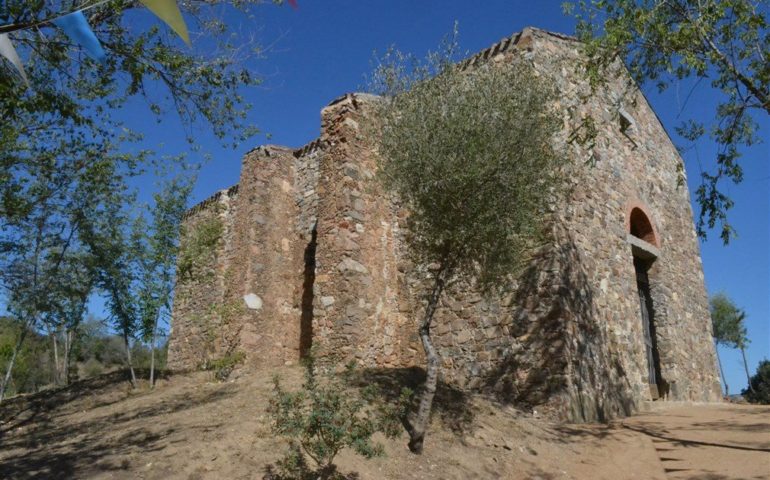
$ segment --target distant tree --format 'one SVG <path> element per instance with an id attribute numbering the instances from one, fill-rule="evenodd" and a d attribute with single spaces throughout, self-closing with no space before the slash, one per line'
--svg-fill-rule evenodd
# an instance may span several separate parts
<path id="1" fill-rule="evenodd" d="M 42 160 L 34 177 L 26 179 L 25 185 L 29 190 L 23 214 L 0 218 L 0 284 L 3 288 L 6 309 L 19 324 L 19 336 L 0 386 L 0 403 L 2 400 L 19 352 L 29 332 L 42 327 L 41 322 L 44 318 L 52 319 L 64 306 L 64 299 L 73 299 L 73 287 L 80 284 L 83 262 L 89 256 L 76 233 L 87 220 L 82 209 L 84 205 L 97 209 L 104 202 L 100 192 L 105 191 L 94 184 L 100 181 L 94 177 L 86 178 L 74 185 L 63 179 L 67 174 Z M 83 174 L 94 173 L 90 168 L 85 168 Z M 101 162 L 95 159 L 96 169 Z"/>
<path id="2" fill-rule="evenodd" d="M 150 209 L 151 222 L 148 224 L 142 216 L 136 221 L 133 236 L 135 261 L 138 272 L 136 289 L 140 315 L 142 337 L 150 346 L 150 387 L 154 389 L 155 377 L 155 356 L 159 331 L 159 324 L 162 316 L 170 316 L 173 293 L 176 283 L 176 270 L 177 258 L 180 248 L 180 231 L 182 219 L 187 207 L 187 203 L 194 183 L 192 177 L 176 177 L 164 185 L 160 192 L 154 195 L 154 203 Z"/>
<path id="3" fill-rule="evenodd" d="M 530 64 L 520 57 L 512 63 L 490 64 L 461 72 L 451 61 L 457 43 L 450 39 L 441 53 L 429 55 L 427 62 L 418 62 L 406 55 L 390 52 L 373 76 L 372 89 L 386 97 L 380 104 L 379 175 L 387 189 L 395 195 L 409 211 L 407 240 L 416 264 L 429 267 L 431 283 L 418 329 L 427 360 L 427 375 L 418 410 L 409 423 L 410 451 L 421 453 L 438 381 L 440 359 L 431 339 L 431 328 L 439 301 L 450 283 L 462 277 L 473 277 L 480 291 L 489 292 L 504 288 L 505 280 L 526 263 L 547 232 L 548 202 L 553 199 L 565 156 L 554 152 L 552 139 L 562 124 L 553 110 L 554 89 L 548 79 L 538 75 Z"/>
<path id="4" fill-rule="evenodd" d="M 727 219 L 727 211 L 734 205 L 719 182 L 727 178 L 737 183 L 742 181 L 741 149 L 759 142 L 756 117 L 770 115 L 770 5 L 767 0 L 581 0 L 565 3 L 566 12 L 578 17 L 577 34 L 584 42 L 589 55 L 588 76 L 595 84 L 618 73 L 611 65 L 620 57 L 637 83 L 654 82 L 661 91 L 674 80 L 690 78 L 699 86 L 704 79 L 711 86 L 719 101 L 710 129 L 696 120 L 688 120 L 676 130 L 685 138 L 694 141 L 707 132 L 720 147 L 716 160 L 716 171 L 703 171 L 701 184 L 695 192 L 701 210 L 697 224 L 699 236 L 706 238 L 706 227 L 713 228 L 718 222 L 722 239 L 726 244 L 735 233 Z"/>
<path id="5" fill-rule="evenodd" d="M 746 314 L 734 304 L 734 303 L 725 293 L 718 293 L 710 298 L 710 308 L 714 338 L 717 344 L 731 348 L 738 348 L 742 352 L 744 367 L 751 386 L 750 377 L 745 355 L 745 349 L 749 342 L 744 321 Z M 721 360 L 717 351 L 717 356 L 723 381 L 725 385 L 725 394 L 729 396 L 729 388 L 726 381 L 722 367 Z"/>
<path id="6" fill-rule="evenodd" d="M 50 345 L 44 337 L 34 330 L 28 330 L 25 334 L 21 329 L 24 325 L 13 318 L 5 317 L 0 317 L 0 369 L 7 373 L 10 360 L 14 358 L 14 367 L 5 384 L 5 395 L 34 392 L 50 383 L 53 372 L 53 366 L 50 360 Z M 23 333 L 27 340 L 19 347 L 18 340 Z"/>
<path id="7" fill-rule="evenodd" d="M 73 361 L 81 363 L 98 363 L 102 369 L 107 369 L 124 364 L 124 354 L 120 338 L 109 332 L 108 326 L 106 321 L 90 314 L 79 324 L 73 344 L 72 353 Z"/>
<path id="8" fill-rule="evenodd" d="M 765 360 L 760 361 L 755 375 L 749 379 L 749 386 L 741 392 L 745 399 L 751 403 L 770 404 L 770 360 L 765 359 Z"/>
<path id="9" fill-rule="evenodd" d="M 136 377 L 131 355 L 131 343 L 140 327 L 137 303 L 132 287 L 136 279 L 136 272 L 134 265 L 133 247 L 130 232 L 130 218 L 120 203 L 111 203 L 87 224 L 80 234 L 94 259 L 96 276 L 95 285 L 99 292 L 105 299 L 114 331 L 120 335 L 123 341 L 129 378 L 132 386 L 136 387 Z"/>
<path id="10" fill-rule="evenodd" d="M 68 384 L 70 374 L 71 353 L 80 325 L 86 315 L 88 298 L 93 291 L 94 276 L 89 264 L 91 260 L 86 252 L 71 252 L 63 265 L 61 276 L 67 280 L 60 283 L 58 288 L 49 295 L 50 307 L 48 311 L 43 313 L 41 321 L 47 331 L 52 344 L 53 370 L 54 376 L 53 380 L 55 385 Z"/>
<path id="11" fill-rule="evenodd" d="M 123 333 L 134 334 L 127 319 L 135 314 L 125 305 L 129 298 L 123 277 L 109 279 L 107 274 L 120 274 L 119 259 L 110 259 L 109 239 L 115 240 L 111 224 L 97 221 L 103 215 L 115 217 L 120 209 L 132 209 L 135 200 L 129 180 L 166 161 L 155 157 L 151 151 L 134 147 L 144 132 L 131 130 L 117 112 L 135 99 L 147 103 L 147 123 L 164 121 L 169 113 L 179 115 L 189 141 L 195 145 L 193 130 L 203 128 L 233 145 L 257 132 L 245 117 L 249 107 L 242 94 L 242 88 L 258 83 L 246 62 L 258 53 L 252 38 L 241 38 L 222 17 L 223 9 L 233 8 L 250 15 L 261 2 L 257 0 L 230 2 L 195 0 L 180 3 L 190 26 L 206 38 L 191 51 L 156 18 L 144 29 L 128 14 L 141 8 L 140 2 L 121 0 L 94 3 L 9 0 L 0 2 L 0 33 L 8 34 L 24 61 L 28 87 L 8 61 L 0 60 L 0 111 L 4 120 L 0 131 L 0 303 L 20 325 L 17 352 L 30 331 L 40 328 L 44 314 L 53 319 L 52 305 L 57 289 L 67 287 L 67 279 L 59 273 L 63 262 L 72 251 L 85 252 L 103 264 L 89 263 L 89 269 L 100 271 L 95 286 L 107 294 L 115 318 L 126 324 Z M 88 5 L 85 15 L 107 53 L 103 63 L 89 57 L 49 20 Z M 13 353 L 0 384 L 1 403 L 17 357 Z"/>

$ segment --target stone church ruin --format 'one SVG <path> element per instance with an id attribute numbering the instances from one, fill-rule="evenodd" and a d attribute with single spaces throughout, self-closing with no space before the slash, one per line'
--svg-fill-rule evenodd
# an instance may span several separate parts
<path id="1" fill-rule="evenodd" d="M 565 120 L 562 150 L 573 160 L 568 197 L 556 205 L 552 240 L 517 281 L 513 292 L 500 298 L 483 297 L 469 288 L 448 290 L 434 319 L 433 338 L 442 360 L 442 379 L 458 388 L 493 392 L 505 401 L 542 410 L 572 421 L 602 420 L 631 413 L 646 399 L 715 401 L 721 397 L 706 292 L 682 160 L 651 107 L 637 89 L 623 95 L 627 83 L 621 78 L 593 91 L 576 70 L 581 54 L 575 39 L 529 27 L 461 63 L 460 68 L 472 68 L 483 62 L 503 62 L 519 54 L 531 60 L 540 74 L 553 78 L 561 95 L 557 106 Z M 302 148 L 260 146 L 244 156 L 239 184 L 219 192 L 191 209 L 184 220 L 186 242 L 202 229 L 218 232 L 215 246 L 204 255 L 200 275 L 180 279 L 175 296 L 168 360 L 171 369 L 191 369 L 236 351 L 245 353 L 247 368 L 260 369 L 296 362 L 314 346 L 322 359 L 338 362 L 353 360 L 364 367 L 406 368 L 425 364 L 417 329 L 427 268 L 410 264 L 403 236 L 405 213 L 390 201 L 375 178 L 376 149 L 364 126 L 371 120 L 371 96 L 350 93 L 333 101 L 321 111 L 321 136 Z M 599 134 L 588 166 L 588 150 L 568 140 L 576 118 L 594 117 Z"/>

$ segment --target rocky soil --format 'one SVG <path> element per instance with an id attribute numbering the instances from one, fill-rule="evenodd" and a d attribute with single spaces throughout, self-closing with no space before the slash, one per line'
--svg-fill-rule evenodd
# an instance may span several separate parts
<path id="1" fill-rule="evenodd" d="M 436 413 L 423 456 L 414 456 L 406 449 L 406 434 L 395 440 L 383 440 L 387 456 L 369 461 L 345 451 L 336 463 L 348 478 L 373 479 L 698 479 L 770 479 L 770 407 L 721 404 L 654 403 L 643 414 L 607 425 L 562 425 L 477 396 L 470 396 L 445 388 L 439 394 Z M 0 407 L 0 478 L 6 479 L 260 479 L 285 450 L 285 444 L 272 435 L 266 409 L 272 386 L 272 373 L 245 374 L 225 383 L 215 382 L 209 373 L 201 372 L 164 378 L 154 391 L 131 392 L 120 373 L 110 374 L 63 389 L 12 399 Z M 301 372 L 297 367 L 274 370 L 287 386 L 300 384 Z M 385 383 L 385 372 L 373 372 L 370 378 Z"/>

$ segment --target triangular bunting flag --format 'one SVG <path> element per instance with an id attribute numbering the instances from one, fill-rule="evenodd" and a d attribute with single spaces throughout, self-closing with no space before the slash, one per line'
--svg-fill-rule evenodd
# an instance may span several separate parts
<path id="1" fill-rule="evenodd" d="M 181 37 L 189 47 L 191 45 L 188 30 L 185 22 L 175 0 L 140 0 L 147 8 L 162 20 L 169 25 L 169 27 Z"/>
<path id="2" fill-rule="evenodd" d="M 23 79 L 28 88 L 30 85 L 24 70 L 23 65 L 7 33 L 4 33 L 0 35 L 0 55 L 1 55 L 11 62 L 18 71 Z"/>
<path id="3" fill-rule="evenodd" d="M 60 28 L 76 43 L 82 46 L 88 53 L 93 58 L 101 62 L 105 60 L 106 54 L 97 38 L 91 29 L 82 11 L 78 11 L 60 17 L 53 20 L 53 23 Z"/>

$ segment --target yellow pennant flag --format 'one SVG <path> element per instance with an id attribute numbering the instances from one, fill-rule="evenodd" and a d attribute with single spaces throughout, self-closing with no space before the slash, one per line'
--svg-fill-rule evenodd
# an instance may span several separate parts
<path id="1" fill-rule="evenodd" d="M 183 39 L 188 46 L 191 45 L 189 37 L 188 29 L 175 0 L 140 0 L 147 8 L 162 20 Z"/>
<path id="2" fill-rule="evenodd" d="M 7 33 L 2 33 L 0 36 L 0 54 L 13 64 L 17 70 L 29 89 L 30 85 L 24 70 L 23 65 Z"/>

